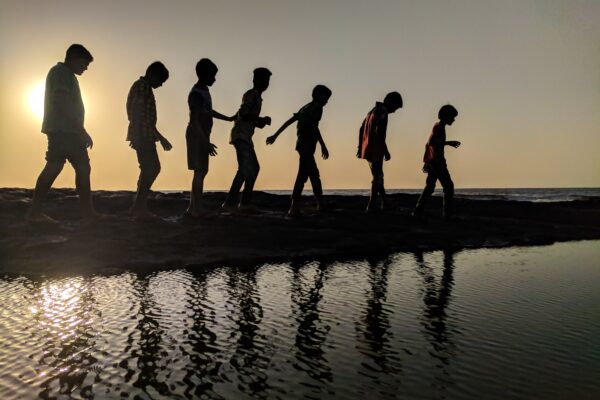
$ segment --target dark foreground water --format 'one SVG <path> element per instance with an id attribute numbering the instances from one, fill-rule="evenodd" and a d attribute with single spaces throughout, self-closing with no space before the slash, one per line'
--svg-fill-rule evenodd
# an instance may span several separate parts
<path id="1" fill-rule="evenodd" d="M 54 279 L 0 278 L 0 399 L 23 398 L 311 398 L 342 398 L 505 399 L 509 398 L 600 399 L 600 241 L 587 241 L 539 247 L 395 254 L 385 258 L 329 263 L 267 264 L 253 268 L 225 267 L 203 272 L 179 270 L 143 275 L 131 274 Z"/>

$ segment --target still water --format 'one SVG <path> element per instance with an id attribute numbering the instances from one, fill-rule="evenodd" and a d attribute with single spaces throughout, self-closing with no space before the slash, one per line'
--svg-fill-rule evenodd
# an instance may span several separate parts
<path id="1" fill-rule="evenodd" d="M 59 279 L 14 277 L 0 277 L 0 398 L 222 398 L 341 399 L 414 398 L 419 399 L 600 398 L 600 241 L 585 241 L 540 247 L 406 253 L 349 262 L 319 262 L 267 264 L 249 268 L 222 267 L 200 272 L 182 269 L 143 275 L 130 273 L 108 276 L 77 276 Z"/>

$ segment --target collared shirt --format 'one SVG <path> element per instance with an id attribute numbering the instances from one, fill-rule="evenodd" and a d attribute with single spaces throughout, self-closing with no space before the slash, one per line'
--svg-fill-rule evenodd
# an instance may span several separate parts
<path id="1" fill-rule="evenodd" d="M 192 88 L 188 96 L 188 104 L 190 112 L 190 126 L 191 124 L 192 112 L 198 112 L 200 115 L 200 124 L 206 135 L 209 136 L 211 132 L 213 123 L 212 112 L 212 98 L 208 86 L 196 83 Z"/>
<path id="2" fill-rule="evenodd" d="M 303 152 L 314 153 L 316 148 L 320 133 L 318 125 L 322 117 L 323 106 L 313 100 L 311 102 L 302 107 L 298 112 L 294 114 L 297 118 L 297 134 L 296 151 Z"/>
<path id="3" fill-rule="evenodd" d="M 445 148 L 446 137 L 445 126 L 437 122 L 434 126 L 431 134 L 425 147 L 425 151 L 423 159 L 424 163 L 427 163 L 441 161 L 445 161 L 444 146 Z"/>
<path id="4" fill-rule="evenodd" d="M 153 142 L 158 140 L 156 125 L 157 121 L 156 103 L 152 87 L 147 78 L 141 77 L 131 86 L 128 96 L 126 105 L 129 124 L 127 136 L 126 140 L 131 142 L 133 146 L 141 142 Z"/>
<path id="5" fill-rule="evenodd" d="M 384 159 L 385 154 L 387 147 L 385 142 L 388 118 L 388 111 L 384 104 L 377 101 L 375 106 L 366 116 L 359 131 L 359 142 L 358 153 L 361 158 L 371 161 L 379 161 Z"/>
<path id="6" fill-rule="evenodd" d="M 230 143 L 232 143 L 236 140 L 242 140 L 252 145 L 253 145 L 252 138 L 255 130 L 256 124 L 260 114 L 262 105 L 262 99 L 259 91 L 253 88 L 247 91 L 243 96 L 241 105 L 236 117 L 232 131 L 231 129 Z"/>
<path id="7" fill-rule="evenodd" d="M 84 119 L 85 111 L 78 81 L 74 73 L 64 63 L 60 62 L 49 70 L 46 80 L 44 104 L 44 116 L 42 124 L 42 132 L 48 134 L 63 133 L 76 134 L 81 132 L 84 126 Z M 63 93 L 63 97 L 58 97 L 59 93 Z M 63 100 L 63 105 L 58 102 Z"/>

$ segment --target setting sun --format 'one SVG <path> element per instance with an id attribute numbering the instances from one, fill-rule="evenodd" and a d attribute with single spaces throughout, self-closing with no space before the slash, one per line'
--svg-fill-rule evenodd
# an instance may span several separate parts
<path id="1" fill-rule="evenodd" d="M 27 96 L 27 100 L 29 109 L 35 117 L 41 120 L 43 118 L 44 108 L 44 102 L 45 86 L 43 81 L 38 83 L 30 89 Z"/>

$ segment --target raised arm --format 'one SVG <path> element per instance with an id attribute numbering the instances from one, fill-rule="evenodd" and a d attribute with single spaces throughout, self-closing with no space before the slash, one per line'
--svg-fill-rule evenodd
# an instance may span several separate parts
<path id="1" fill-rule="evenodd" d="M 285 122 L 283 124 L 274 134 L 266 139 L 266 144 L 268 145 L 273 144 L 279 135 L 290 125 L 299 119 L 295 113 L 292 117 Z"/>

